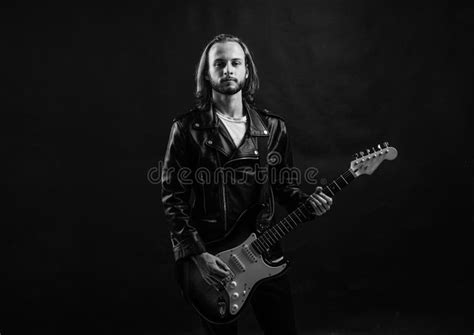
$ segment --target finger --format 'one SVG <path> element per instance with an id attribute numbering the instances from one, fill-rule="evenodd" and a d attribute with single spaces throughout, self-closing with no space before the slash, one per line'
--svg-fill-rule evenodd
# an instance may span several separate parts
<path id="1" fill-rule="evenodd" d="M 323 204 L 327 204 L 327 200 L 319 194 L 317 194 L 316 193 L 315 198 L 319 200 L 319 202 Z"/>
<path id="2" fill-rule="evenodd" d="M 327 200 L 323 198 L 323 197 L 318 194 L 316 196 L 318 200 L 319 200 L 322 205 L 324 209 L 329 210 L 330 206 L 327 201 Z"/>
<path id="3" fill-rule="evenodd" d="M 205 280 L 208 285 L 213 287 L 216 291 L 219 291 L 219 281 L 214 278 L 215 277 L 209 276 Z"/>
<path id="4" fill-rule="evenodd" d="M 218 279 L 214 278 L 215 282 L 216 280 L 216 285 L 215 283 L 214 288 L 218 291 L 220 291 L 224 286 L 225 288 L 226 284 L 222 279 Z"/>
<path id="5" fill-rule="evenodd" d="M 322 199 L 318 197 L 317 193 L 316 195 L 313 194 L 310 196 L 313 201 L 319 206 L 321 207 L 319 208 L 323 208 L 322 203 Z"/>
<path id="6" fill-rule="evenodd" d="M 321 215 L 325 213 L 329 208 L 327 207 L 326 200 L 318 196 L 320 195 L 317 194 L 312 196 L 314 197 L 313 198 L 319 207 L 320 211 L 321 211 Z"/>
<path id="7" fill-rule="evenodd" d="M 230 269 L 226 263 L 219 258 L 216 259 L 216 264 L 219 266 L 223 269 L 229 272 L 229 274 L 231 270 Z"/>
<path id="8" fill-rule="evenodd" d="M 212 277 L 208 276 L 203 276 L 204 281 L 208 284 L 208 285 L 213 286 L 217 283 L 215 281 Z"/>
<path id="9" fill-rule="evenodd" d="M 211 274 L 209 276 L 210 281 L 214 284 L 212 285 L 219 285 L 221 283 L 219 278 L 216 277 Z"/>
<path id="10" fill-rule="evenodd" d="M 312 197 L 311 196 L 310 203 L 314 209 L 316 213 L 316 215 L 320 216 L 321 215 L 324 213 L 321 211 L 320 204 L 318 204 L 317 200 L 316 200 Z"/>
<path id="11" fill-rule="evenodd" d="M 327 202 L 331 205 L 332 205 L 333 201 L 331 197 L 327 196 L 326 194 L 321 192 L 320 194 L 319 192 L 319 195 L 326 199 Z"/>
<path id="12" fill-rule="evenodd" d="M 221 269 L 216 265 L 211 267 L 211 274 L 216 275 L 223 278 L 229 275 L 229 273 L 228 272 Z"/>

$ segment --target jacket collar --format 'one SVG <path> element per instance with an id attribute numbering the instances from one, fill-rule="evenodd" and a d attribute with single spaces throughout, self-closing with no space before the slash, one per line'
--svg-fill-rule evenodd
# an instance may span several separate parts
<path id="1" fill-rule="evenodd" d="M 244 108 L 247 112 L 249 124 L 249 132 L 251 136 L 269 136 L 269 132 L 259 115 L 251 105 L 244 101 Z M 194 121 L 192 127 L 195 129 L 206 129 L 219 128 L 218 119 L 213 108 L 209 108 L 206 110 L 204 110 L 197 113 Z"/>

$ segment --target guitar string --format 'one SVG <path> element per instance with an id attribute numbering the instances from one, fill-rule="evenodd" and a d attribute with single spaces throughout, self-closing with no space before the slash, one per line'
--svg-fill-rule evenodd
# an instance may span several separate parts
<path id="1" fill-rule="evenodd" d="M 253 242 L 260 243 L 258 239 L 262 239 L 263 246 L 268 245 L 267 249 L 287 234 L 283 231 L 282 227 L 286 229 L 287 233 L 297 228 L 298 224 L 303 223 L 306 218 L 302 209 L 303 208 L 307 209 L 304 205 L 300 205 L 292 212 L 284 218 L 278 223 L 274 226 L 265 231 L 262 235 Z M 339 176 L 328 185 L 324 187 L 330 189 L 329 186 L 333 185 L 337 186 L 339 190 L 342 190 L 342 187 L 347 186 L 354 178 L 350 179 L 349 182 L 345 179 L 348 177 L 353 176 L 352 172 L 349 169 Z M 342 178 L 346 185 L 341 187 L 337 184 L 337 180 Z M 295 213 L 299 210 L 303 215 L 303 220 Z M 278 227 L 283 232 L 283 236 L 279 236 L 277 229 Z M 293 222 L 295 226 L 293 226 L 287 219 L 289 218 Z M 285 221 L 291 229 L 289 229 L 284 225 Z M 298 220 L 296 220 L 290 216 L 295 215 Z M 273 238 L 277 239 L 273 242 Z M 272 239 L 272 234 L 274 235 Z"/>

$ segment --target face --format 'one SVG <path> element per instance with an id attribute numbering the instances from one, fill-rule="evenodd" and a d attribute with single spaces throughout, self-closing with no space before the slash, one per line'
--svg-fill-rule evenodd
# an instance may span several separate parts
<path id="1" fill-rule="evenodd" d="M 210 49 L 208 54 L 209 72 L 205 79 L 209 80 L 213 90 L 226 95 L 233 95 L 241 91 L 245 84 L 245 81 L 248 76 L 248 71 L 245 62 L 245 54 L 239 43 L 235 42 L 224 42 L 214 44 Z"/>

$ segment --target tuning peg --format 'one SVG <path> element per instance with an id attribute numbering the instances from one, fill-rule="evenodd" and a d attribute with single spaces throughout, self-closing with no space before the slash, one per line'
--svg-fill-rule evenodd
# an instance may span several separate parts
<path id="1" fill-rule="evenodd" d="M 378 144 L 377 148 L 380 150 L 382 150 L 382 148 L 380 144 Z"/>
<path id="2" fill-rule="evenodd" d="M 365 155 L 363 151 L 360 151 L 360 153 L 361 157 Z"/>
<path id="3" fill-rule="evenodd" d="M 387 148 L 389 144 L 388 142 L 384 142 L 383 144 L 385 148 Z"/>
<path id="4" fill-rule="evenodd" d="M 372 151 L 375 157 L 377 156 L 377 153 L 375 147 L 372 147 Z"/>
<path id="5" fill-rule="evenodd" d="M 358 159 L 359 157 L 359 155 L 360 154 L 356 153 L 353 155 L 355 159 Z"/>

